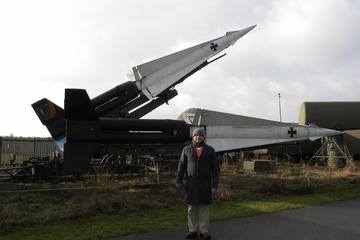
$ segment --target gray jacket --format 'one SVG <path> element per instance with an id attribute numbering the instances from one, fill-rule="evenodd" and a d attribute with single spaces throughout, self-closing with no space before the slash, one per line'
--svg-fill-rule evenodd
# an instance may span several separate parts
<path id="1" fill-rule="evenodd" d="M 212 188 L 217 189 L 218 185 L 219 177 L 219 166 L 218 162 L 216 158 L 214 149 L 210 146 L 203 143 L 203 152 L 199 159 L 196 155 L 195 143 L 193 143 L 184 147 L 181 156 L 178 166 L 177 175 L 176 181 L 177 187 L 184 187 L 186 194 L 186 203 L 192 205 L 208 205 L 212 203 Z"/>

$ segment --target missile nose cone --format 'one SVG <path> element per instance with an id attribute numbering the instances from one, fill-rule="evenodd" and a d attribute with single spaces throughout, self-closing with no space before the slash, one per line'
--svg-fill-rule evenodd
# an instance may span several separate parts
<path id="1" fill-rule="evenodd" d="M 328 134 L 329 136 L 342 134 L 342 132 L 337 130 L 329 129 L 328 130 Z"/>
<path id="2" fill-rule="evenodd" d="M 321 129 L 321 133 L 323 133 L 320 135 L 326 136 L 326 137 L 338 135 L 343 133 L 342 132 L 337 130 L 330 129 L 324 128 L 325 129 Z"/>
<path id="3" fill-rule="evenodd" d="M 232 45 L 239 39 L 250 31 L 258 25 L 254 25 L 249 27 L 248 27 L 240 30 L 228 32 L 226 34 L 226 38 L 227 36 L 230 40 L 231 38 L 231 45 Z"/>
<path id="4" fill-rule="evenodd" d="M 247 32 L 246 33 L 250 31 L 256 27 L 258 25 L 254 24 L 256 25 L 253 25 L 247 28 L 246 28 L 242 30 Z"/>

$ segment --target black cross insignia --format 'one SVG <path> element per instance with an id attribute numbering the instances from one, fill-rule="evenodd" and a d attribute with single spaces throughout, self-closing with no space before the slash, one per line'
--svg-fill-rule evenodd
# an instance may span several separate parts
<path id="1" fill-rule="evenodd" d="M 292 128 L 294 127 L 289 127 L 288 131 L 288 135 L 291 137 L 295 137 L 293 136 L 297 134 L 296 129 Z"/>
<path id="2" fill-rule="evenodd" d="M 218 47 L 219 46 L 215 43 L 211 43 L 210 48 L 211 49 L 214 51 L 216 51 Z"/>

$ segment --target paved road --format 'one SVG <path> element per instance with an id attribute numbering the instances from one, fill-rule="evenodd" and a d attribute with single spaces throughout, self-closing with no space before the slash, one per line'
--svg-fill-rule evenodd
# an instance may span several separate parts
<path id="1" fill-rule="evenodd" d="M 211 223 L 211 232 L 213 240 L 237 240 L 241 239 L 252 240 L 270 239 L 279 240 L 334 240 L 344 239 L 345 240 L 360 240 L 360 199 L 348 201 L 308 208 L 291 210 L 269 215 L 254 216 L 254 217 L 217 222 Z M 180 229 L 168 231 L 158 232 L 135 236 L 116 238 L 116 240 L 170 240 L 185 239 L 186 229 Z"/>

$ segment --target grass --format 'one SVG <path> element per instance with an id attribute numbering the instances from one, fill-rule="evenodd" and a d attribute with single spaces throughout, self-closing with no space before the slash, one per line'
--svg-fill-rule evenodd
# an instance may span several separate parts
<path id="1" fill-rule="evenodd" d="M 30 227 L 26 227 L 18 231 L 1 236 L 0 239 L 68 239 L 76 239 L 80 240 L 91 239 L 100 239 L 118 236 L 137 234 L 153 231 L 158 231 L 168 229 L 182 228 L 186 226 L 186 211 L 185 206 L 177 206 L 170 208 L 154 209 L 136 213 L 111 216 L 101 215 L 84 219 L 75 219 L 43 225 L 35 225 Z M 210 210 L 212 221 L 217 221 L 235 218 L 249 217 L 261 214 L 267 214 L 284 210 L 305 207 L 360 197 L 360 185 L 354 186 L 341 186 L 325 188 L 315 192 L 300 195 L 286 196 L 275 196 L 267 199 L 254 201 L 244 201 L 224 202 L 212 205 Z"/>
<path id="2" fill-rule="evenodd" d="M 213 220 L 224 220 L 232 218 L 247 217 L 262 214 L 267 214 L 290 209 L 307 207 L 344 200 L 356 198 L 360 198 L 360 186 L 343 186 L 329 187 L 316 191 L 300 195 L 284 196 L 274 196 L 263 200 L 239 202 L 238 201 L 221 203 L 213 207 Z"/>
<path id="3" fill-rule="evenodd" d="M 101 239 L 105 237 L 134 234 L 135 233 L 144 233 L 142 232 L 161 230 L 170 228 L 179 227 L 185 222 L 185 217 L 180 207 L 172 209 L 149 210 L 141 214 L 129 214 L 118 216 L 99 216 L 86 219 L 79 219 L 42 226 L 35 226 L 26 228 L 21 231 L 0 237 L 0 239 Z"/>
<path id="4" fill-rule="evenodd" d="M 111 182 L 108 178 L 102 180 L 105 185 L 98 189 L 82 191 L 72 191 L 52 193 L 43 192 L 39 193 L 0 194 L 0 239 L 98 239 L 137 234 L 168 229 L 185 228 L 186 224 L 186 208 L 181 199 L 181 194 L 175 191 L 174 186 L 160 186 L 149 188 L 117 188 L 116 181 Z M 216 221 L 253 216 L 260 214 L 267 214 L 284 210 L 305 207 L 360 197 L 359 177 L 355 174 L 342 171 L 334 174 L 329 180 L 328 175 L 314 174 L 309 188 L 307 180 L 303 178 L 268 176 L 254 176 L 237 174 L 222 176 L 221 185 L 215 203 L 211 207 L 211 220 Z M 36 186 L 49 187 L 48 183 L 40 184 Z M 69 182 L 70 186 L 78 183 Z M 85 186 L 90 183 L 82 182 Z M 25 184 L 27 189 L 30 184 Z"/>

